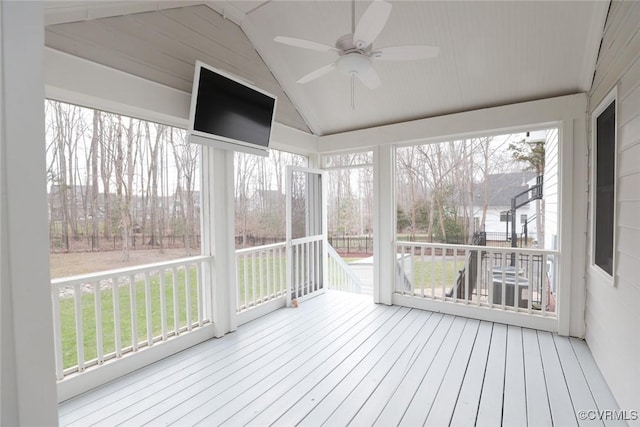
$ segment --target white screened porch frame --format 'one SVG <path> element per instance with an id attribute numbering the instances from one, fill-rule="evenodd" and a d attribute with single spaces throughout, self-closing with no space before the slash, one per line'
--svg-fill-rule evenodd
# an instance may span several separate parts
<path id="1" fill-rule="evenodd" d="M 326 186 L 324 171 L 316 169 L 287 165 L 286 170 L 286 249 L 287 256 L 286 271 L 286 298 L 287 306 L 291 305 L 294 294 L 296 299 L 300 301 L 326 291 L 324 276 L 327 271 L 327 212 L 325 200 Z M 294 223 L 293 207 L 294 189 L 294 178 L 295 174 L 304 174 L 304 194 L 305 206 L 304 217 L 305 225 L 304 236 L 295 238 L 293 233 Z M 307 290 L 300 290 L 305 283 L 305 277 Z"/>
<path id="2" fill-rule="evenodd" d="M 277 124 L 272 135 L 273 147 L 310 156 L 311 163 L 323 154 L 368 150 L 374 151 L 374 233 L 377 237 L 374 246 L 374 301 L 388 305 L 405 303 L 393 298 L 394 269 L 394 258 L 395 221 L 393 180 L 394 146 L 420 142 L 438 142 L 459 138 L 554 127 L 559 129 L 559 177 L 560 181 L 559 198 L 559 247 L 562 257 L 559 273 L 556 331 L 563 335 L 584 337 L 584 289 L 586 216 L 581 207 L 586 205 L 586 95 L 576 94 L 466 112 L 326 136 L 314 136 Z M 110 68 L 45 48 L 46 96 L 58 100 L 120 113 L 181 127 L 186 127 L 189 110 L 189 95 Z M 231 153 L 207 148 L 203 154 L 202 179 L 209 183 L 211 192 L 203 202 L 203 255 L 215 257 L 211 265 L 211 286 L 207 298 L 212 310 L 213 332 L 202 340 L 236 330 L 239 316 L 234 309 L 237 299 L 234 269 L 233 208 L 233 166 Z M 462 305 L 444 303 L 434 306 L 414 301 L 418 308 L 439 310 L 453 314 L 470 315 Z"/>
<path id="3" fill-rule="evenodd" d="M 577 337 L 584 337 L 584 292 L 585 286 L 584 275 L 585 263 L 584 259 L 586 215 L 573 207 L 586 205 L 586 123 L 584 113 L 586 106 L 586 96 L 579 94 L 461 113 L 445 116 L 321 137 L 318 146 L 322 154 L 335 154 L 374 149 L 374 232 L 378 237 L 374 243 L 374 300 L 379 303 L 395 304 L 458 315 L 539 328 Z M 559 190 L 559 256 L 557 299 L 556 303 L 557 317 L 540 319 L 507 312 L 442 301 L 429 300 L 394 294 L 396 247 L 395 236 L 395 191 L 393 183 L 396 146 L 441 142 L 465 138 L 544 129 L 557 128 L 559 136 L 558 170 Z"/>

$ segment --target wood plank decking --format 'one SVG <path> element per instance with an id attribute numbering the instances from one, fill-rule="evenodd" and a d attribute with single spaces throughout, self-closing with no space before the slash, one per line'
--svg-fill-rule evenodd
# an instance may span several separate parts
<path id="1" fill-rule="evenodd" d="M 584 342 L 534 330 L 395 306 L 374 305 L 370 298 L 338 292 L 328 292 L 292 308 L 282 309 L 242 326 L 232 334 L 203 343 L 62 404 L 59 409 L 60 424 L 82 426 L 199 425 L 358 426 L 424 425 L 435 426 L 561 426 L 604 425 L 602 421 L 580 420 L 579 410 L 616 410 L 617 406 Z"/>

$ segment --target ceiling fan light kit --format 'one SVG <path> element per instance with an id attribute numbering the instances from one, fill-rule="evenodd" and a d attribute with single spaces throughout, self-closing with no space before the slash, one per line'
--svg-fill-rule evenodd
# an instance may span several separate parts
<path id="1" fill-rule="evenodd" d="M 351 52 L 341 56 L 337 61 L 337 69 L 343 74 L 347 76 L 358 76 L 363 74 L 372 66 L 370 58 L 366 55 L 356 52 Z"/>

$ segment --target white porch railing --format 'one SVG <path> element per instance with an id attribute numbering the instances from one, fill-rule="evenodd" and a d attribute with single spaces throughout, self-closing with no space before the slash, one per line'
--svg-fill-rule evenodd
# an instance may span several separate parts
<path id="1" fill-rule="evenodd" d="M 236 250 L 237 303 L 236 308 L 237 313 L 241 313 L 247 310 L 278 298 L 286 296 L 286 277 L 287 271 L 286 242 L 266 245 Z M 361 284 L 358 278 L 332 247 L 328 244 L 328 258 L 326 274 L 322 274 L 322 268 L 318 265 L 321 259 L 322 239 L 315 238 L 301 239 L 292 245 L 292 260 L 291 273 L 294 285 L 291 291 L 292 298 L 299 298 L 321 289 L 321 283 L 326 280 L 327 288 L 359 293 L 361 289 Z"/>
<path id="2" fill-rule="evenodd" d="M 356 293 L 361 293 L 362 289 L 362 284 L 359 278 L 354 274 L 352 270 L 331 245 L 328 245 L 328 270 L 327 274 L 328 284 L 328 288 L 331 289 Z"/>
<path id="3" fill-rule="evenodd" d="M 236 250 L 236 266 L 237 300 L 236 311 L 239 313 L 266 302 L 285 295 L 286 281 L 286 246 L 285 242 Z"/>
<path id="4" fill-rule="evenodd" d="M 507 311 L 528 313 L 552 317 L 556 317 L 555 298 L 556 292 L 553 281 L 558 264 L 559 252 L 547 250 L 438 244 L 407 242 L 396 242 L 396 249 L 398 254 L 397 271 L 394 292 L 398 294 L 485 307 Z"/>
<path id="5" fill-rule="evenodd" d="M 118 358 L 127 353 L 132 352 L 209 323 L 204 306 L 202 279 L 204 264 L 210 261 L 210 257 L 201 256 L 52 280 L 51 285 L 53 310 L 56 374 L 59 380 L 72 373 L 84 371 L 88 367 L 101 364 L 110 359 Z"/>
<path id="6" fill-rule="evenodd" d="M 291 258 L 292 262 L 288 271 L 291 275 L 291 280 L 290 299 L 300 299 L 317 292 L 321 291 L 325 288 L 323 282 L 324 278 L 322 274 L 323 269 L 322 262 L 323 237 L 318 235 L 303 238 L 293 239 L 291 246 Z"/>

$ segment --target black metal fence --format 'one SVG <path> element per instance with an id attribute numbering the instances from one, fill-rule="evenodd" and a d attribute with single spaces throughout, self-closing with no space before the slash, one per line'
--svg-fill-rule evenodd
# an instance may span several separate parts
<path id="1" fill-rule="evenodd" d="M 90 235 L 71 235 L 65 236 L 61 234 L 50 234 L 50 251 L 54 253 L 63 252 L 97 252 L 122 250 L 123 246 L 123 240 L 121 235 L 114 235 L 109 237 Z M 161 247 L 169 249 L 178 248 L 185 248 L 187 245 L 187 240 L 190 240 L 190 246 L 195 249 L 199 248 L 201 243 L 201 237 L 199 234 L 195 235 L 191 235 L 189 239 L 183 234 L 172 234 L 160 236 L 157 235 L 153 236 L 138 233 L 130 236 L 129 245 L 130 250 L 156 249 Z"/>
<path id="2" fill-rule="evenodd" d="M 470 245 L 474 244 L 475 238 L 478 233 L 473 234 L 453 234 L 447 235 L 446 239 L 436 239 L 430 238 L 425 234 L 417 234 L 413 235 L 407 234 L 398 234 L 397 240 L 404 241 L 424 243 L 436 243 L 451 244 Z M 502 232 L 481 232 L 485 235 L 482 246 L 497 247 L 512 247 L 510 234 Z M 517 247 L 531 247 L 531 239 L 525 242 L 524 234 L 522 233 L 517 235 Z"/>
<path id="3" fill-rule="evenodd" d="M 328 241 L 338 253 L 343 254 L 373 255 L 373 236 L 329 236 Z"/>

